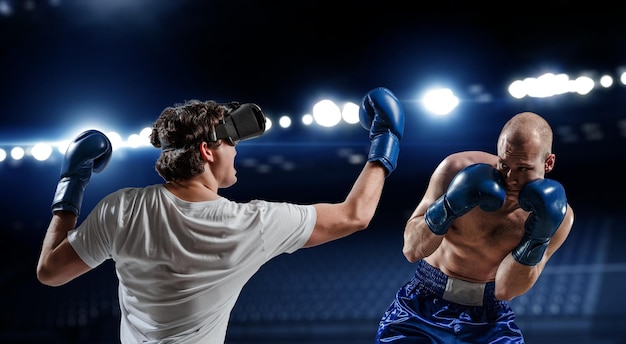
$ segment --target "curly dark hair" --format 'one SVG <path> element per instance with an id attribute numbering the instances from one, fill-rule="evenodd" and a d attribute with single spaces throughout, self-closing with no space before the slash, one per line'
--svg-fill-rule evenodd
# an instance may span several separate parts
<path id="1" fill-rule="evenodd" d="M 215 130 L 215 126 L 224 116 L 226 109 L 223 105 L 213 101 L 202 101 L 194 99 L 164 109 L 153 125 L 150 141 L 154 147 L 162 149 L 161 155 L 156 162 L 155 168 L 159 175 L 166 181 L 189 179 L 204 172 L 204 163 L 198 148 L 203 141 L 215 147 L 223 142 L 209 142 L 210 133 Z"/>

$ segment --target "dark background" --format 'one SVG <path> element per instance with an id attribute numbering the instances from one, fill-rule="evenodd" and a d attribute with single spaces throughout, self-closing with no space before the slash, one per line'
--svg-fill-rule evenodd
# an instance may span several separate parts
<path id="1" fill-rule="evenodd" d="M 532 291 L 512 302 L 529 343 L 623 343 L 625 312 L 621 294 L 626 267 L 623 245 L 625 143 L 626 139 L 625 88 L 618 77 L 626 63 L 624 30 L 619 8 L 600 1 L 582 4 L 571 1 L 529 1 L 506 4 L 446 1 L 431 3 L 332 1 L 289 2 L 231 1 L 3 1 L 13 7 L 13 14 L 0 16 L 0 146 L 43 140 L 56 140 L 83 126 L 113 128 L 127 134 L 151 125 L 164 107 L 192 98 L 259 103 L 270 119 L 286 113 L 296 119 L 323 96 L 358 102 L 368 90 L 382 85 L 392 90 L 402 102 L 407 117 L 397 170 L 388 178 L 380 208 L 369 229 L 333 243 L 279 257 L 263 268 L 247 285 L 233 313 L 228 343 L 368 343 L 373 341 L 377 323 L 397 289 L 411 276 L 414 267 L 401 256 L 403 225 L 424 191 L 430 174 L 442 157 L 455 151 L 475 149 L 495 153 L 496 138 L 503 123 L 518 111 L 534 111 L 544 116 L 555 128 L 556 168 L 549 176 L 562 182 L 577 216 L 572 235 L 555 256 Z M 58 154 L 48 161 L 0 161 L 2 274 L 0 278 L 2 314 L 0 339 L 10 343 L 116 343 L 119 311 L 112 262 L 60 288 L 38 285 L 34 274 L 39 247 L 50 217 L 49 208 L 62 158 Z M 221 194 L 240 201 L 256 198 L 304 203 L 341 201 L 363 165 L 347 163 L 346 154 L 366 154 L 368 147 L 367 132 L 356 126 L 321 130 L 296 123 L 288 130 L 274 128 L 260 138 L 240 143 L 237 157 L 238 183 Z M 101 197 L 118 188 L 162 182 L 152 167 L 159 151 L 147 149 L 116 151 L 106 172 L 94 176 L 85 195 L 83 209 L 90 209 Z M 548 71 L 574 75 L 613 75 L 616 83 L 609 89 L 596 88 L 588 95 L 566 94 L 551 98 L 514 100 L 506 90 L 513 79 L 540 75 Z M 449 118 L 434 120 L 420 108 L 419 94 L 436 83 L 454 87 L 462 102 Z"/>

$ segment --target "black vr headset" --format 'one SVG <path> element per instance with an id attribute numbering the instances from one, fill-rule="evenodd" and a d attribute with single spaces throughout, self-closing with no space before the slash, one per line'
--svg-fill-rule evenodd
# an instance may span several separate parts
<path id="1" fill-rule="evenodd" d="M 210 132 L 209 141 L 214 142 L 220 139 L 227 141 L 230 145 L 234 145 L 235 142 L 257 137 L 263 134 L 265 130 L 265 117 L 260 107 L 252 103 L 239 104 L 238 102 L 232 102 L 227 104 L 220 104 L 227 108 L 227 112 L 222 120 L 216 125 L 215 130 Z"/>

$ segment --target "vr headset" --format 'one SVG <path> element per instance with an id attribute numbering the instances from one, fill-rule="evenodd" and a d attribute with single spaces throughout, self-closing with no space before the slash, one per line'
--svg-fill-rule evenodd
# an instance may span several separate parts
<path id="1" fill-rule="evenodd" d="M 209 141 L 214 142 L 220 139 L 227 141 L 230 145 L 234 145 L 236 142 L 260 136 L 265 132 L 265 117 L 260 107 L 252 103 L 239 104 L 238 102 L 232 102 L 227 104 L 220 104 L 227 108 L 227 112 L 222 120 L 216 125 L 215 130 L 210 133 Z"/>

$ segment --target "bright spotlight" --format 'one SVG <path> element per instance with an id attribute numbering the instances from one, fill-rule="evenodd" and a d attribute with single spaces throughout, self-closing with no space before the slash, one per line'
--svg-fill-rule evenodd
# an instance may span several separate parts
<path id="1" fill-rule="evenodd" d="M 291 118 L 285 115 L 286 116 L 281 116 L 279 120 L 279 125 L 283 128 L 287 128 L 291 126 Z"/>
<path id="2" fill-rule="evenodd" d="M 142 138 L 137 134 L 132 134 L 128 137 L 127 142 L 128 146 L 132 148 L 136 148 L 142 145 Z"/>
<path id="3" fill-rule="evenodd" d="M 423 100 L 424 105 L 427 110 L 438 115 L 446 115 L 450 113 L 459 103 L 459 99 L 455 96 L 451 89 L 447 88 L 442 88 L 429 91 L 424 95 Z"/>
<path id="4" fill-rule="evenodd" d="M 109 139 L 111 143 L 113 151 L 114 150 L 115 150 L 123 146 L 123 142 L 122 138 L 119 133 L 115 132 L 110 132 L 106 134 L 106 135 Z"/>
<path id="5" fill-rule="evenodd" d="M 312 124 L 314 120 L 312 115 L 310 114 L 306 114 L 302 116 L 302 122 L 303 124 L 308 126 L 308 125 Z"/>
<path id="6" fill-rule="evenodd" d="M 150 136 L 152 133 L 152 128 L 150 127 L 146 127 L 142 129 L 139 135 L 141 139 L 142 144 L 147 145 L 147 146 L 151 145 L 150 140 Z"/>
<path id="7" fill-rule="evenodd" d="M 0 149 L 0 162 L 5 160 L 7 156 L 7 154 L 5 150 L 4 149 Z"/>
<path id="8" fill-rule="evenodd" d="M 609 75 L 605 75 L 600 78 L 600 84 L 605 88 L 611 87 L 613 84 L 613 78 Z"/>
<path id="9" fill-rule="evenodd" d="M 24 149 L 21 147 L 14 147 L 11 151 L 11 157 L 15 160 L 20 160 L 24 157 L 25 153 Z"/>
<path id="10" fill-rule="evenodd" d="M 590 78 L 586 76 L 580 76 L 582 77 L 578 77 L 575 81 L 575 85 L 574 87 L 576 92 L 582 95 L 588 94 L 593 89 L 595 85 L 594 81 Z"/>
<path id="11" fill-rule="evenodd" d="M 342 117 L 345 122 L 350 124 L 354 124 L 359 122 L 359 107 L 356 103 L 349 102 L 345 104 L 344 105 L 342 112 Z"/>
<path id="12" fill-rule="evenodd" d="M 62 141 L 57 143 L 56 146 L 59 153 L 64 154 L 65 154 L 70 144 L 70 141 L 68 140 L 64 141 Z"/>
<path id="13" fill-rule="evenodd" d="M 510 95 L 517 99 L 521 99 L 527 95 L 527 91 L 526 91 L 524 82 L 520 80 L 516 80 L 510 84 L 508 90 Z"/>
<path id="14" fill-rule="evenodd" d="M 39 161 L 43 161 L 49 158 L 53 151 L 52 147 L 48 144 L 43 143 L 39 143 L 32 147 L 31 152 L 32 156 L 37 160 Z"/>
<path id="15" fill-rule="evenodd" d="M 320 125 L 326 127 L 331 127 L 339 123 L 341 119 L 341 112 L 338 106 L 333 102 L 329 100 L 322 100 L 316 104 L 313 108 L 313 116 L 316 122 Z"/>

